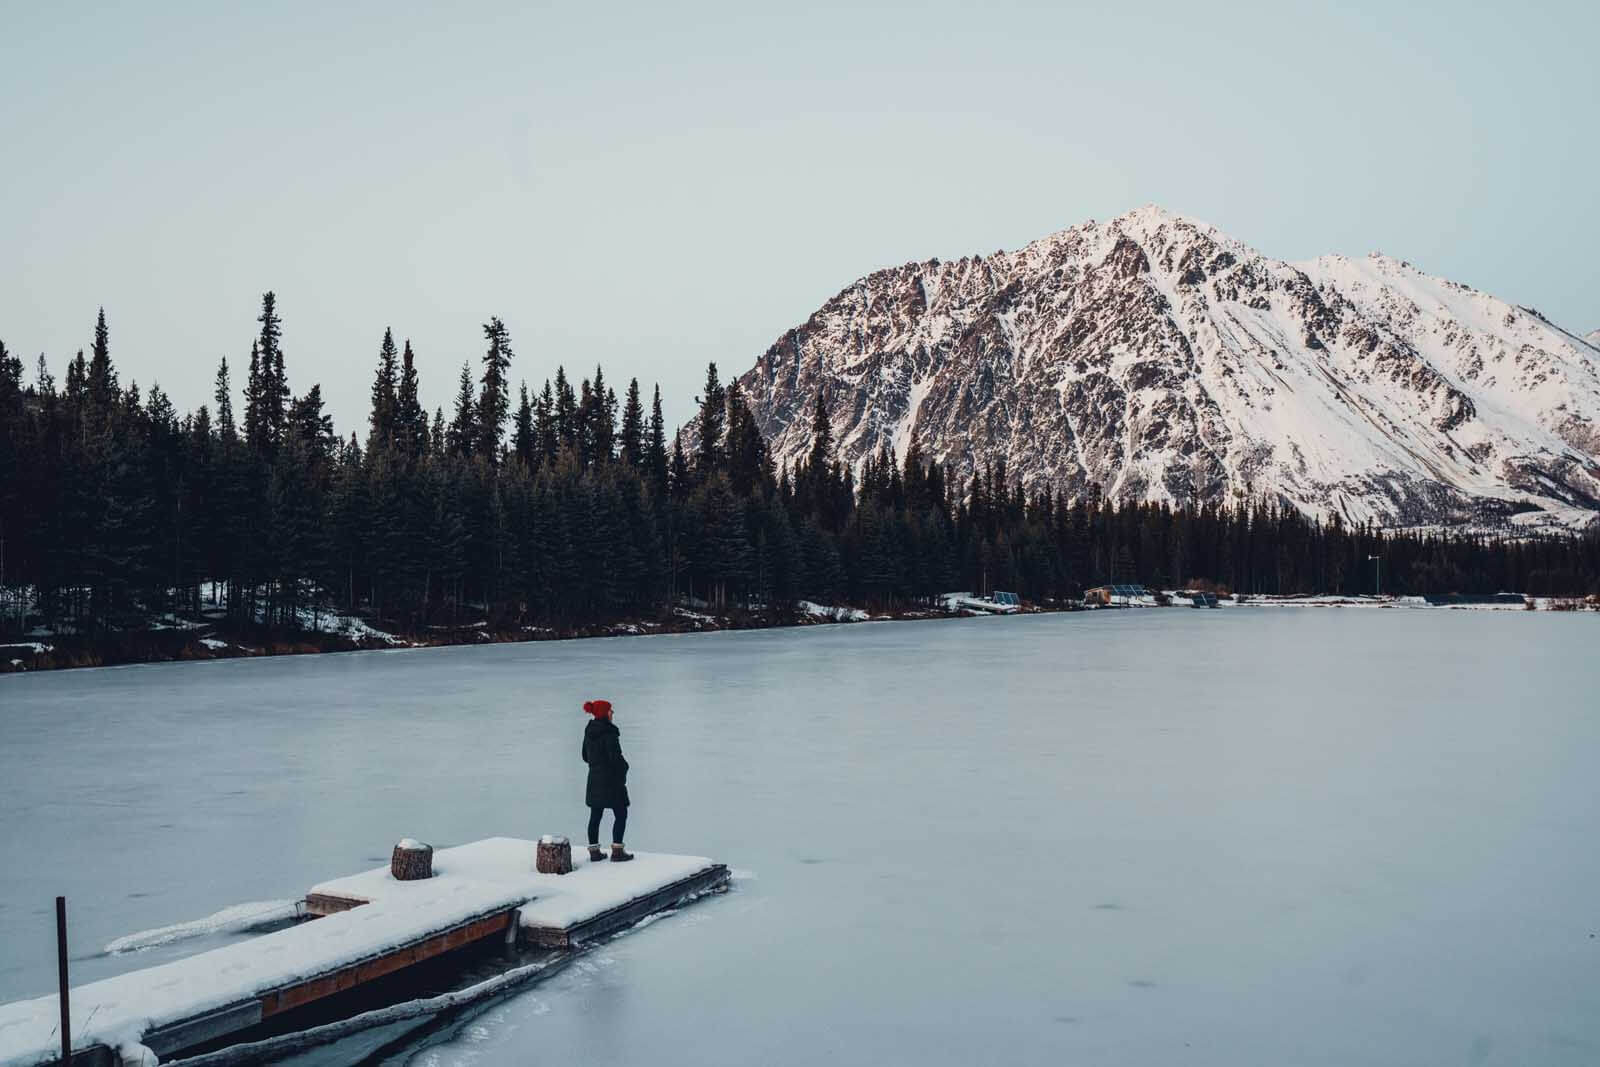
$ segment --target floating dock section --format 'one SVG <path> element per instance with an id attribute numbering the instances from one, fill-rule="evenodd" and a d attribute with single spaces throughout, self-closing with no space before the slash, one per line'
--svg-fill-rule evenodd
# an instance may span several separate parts
<path id="1" fill-rule="evenodd" d="M 70 994 L 75 1067 L 111 1067 L 148 1049 L 161 1059 L 226 1045 L 231 1034 L 246 1038 L 302 1009 L 328 1008 L 333 998 L 403 974 L 407 969 L 474 945 L 508 944 L 571 953 L 591 941 L 729 884 L 728 868 L 704 858 L 639 852 L 631 863 L 591 862 L 576 849 L 571 873 L 559 875 L 534 871 L 536 842 L 510 838 L 493 838 L 433 853 L 433 878 L 397 882 L 386 867 L 319 884 L 306 895 L 305 908 L 314 920 L 190 957 L 73 988 Z M 59 1002 L 53 995 L 0 1006 L 0 1067 L 35 1067 L 60 1063 Z"/>

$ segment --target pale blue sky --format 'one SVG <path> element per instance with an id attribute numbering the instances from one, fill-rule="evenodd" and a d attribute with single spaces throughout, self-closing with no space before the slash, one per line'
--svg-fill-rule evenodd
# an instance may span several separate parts
<path id="1" fill-rule="evenodd" d="M 998 249 L 1151 201 L 1213 223 L 1275 257 L 1380 250 L 1542 311 L 1577 332 L 1599 328 L 1600 4 L 1537 2 L 1471 7 L 1462 3 L 722 4 L 327 5 L 131 4 L 92 13 L 85 5 L 0 1 L 0 338 L 29 361 L 45 350 L 55 369 L 89 340 L 96 306 L 106 305 L 123 379 L 158 380 L 185 409 L 207 400 L 218 355 L 243 364 L 261 291 L 279 292 L 291 386 L 321 380 L 341 430 L 364 427 L 367 387 L 384 325 L 414 339 L 429 407 L 448 403 L 461 359 L 481 354 L 478 324 L 498 313 L 514 331 L 517 376 L 540 382 L 561 362 L 580 375 L 602 360 L 612 379 L 661 380 L 671 421 L 684 419 L 708 358 L 735 372 L 852 279 L 880 266 Z"/>

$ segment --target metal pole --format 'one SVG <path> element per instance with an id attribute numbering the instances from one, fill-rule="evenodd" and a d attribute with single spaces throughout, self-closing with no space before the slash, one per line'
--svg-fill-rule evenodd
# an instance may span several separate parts
<path id="1" fill-rule="evenodd" d="M 65 1067 L 70 1067 L 72 1062 L 66 923 L 66 901 L 64 896 L 56 896 L 56 913 L 61 1045 L 62 1049 L 61 1064 Z"/>

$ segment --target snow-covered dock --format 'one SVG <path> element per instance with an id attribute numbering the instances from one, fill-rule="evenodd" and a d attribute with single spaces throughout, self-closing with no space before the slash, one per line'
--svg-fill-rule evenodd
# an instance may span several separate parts
<path id="1" fill-rule="evenodd" d="M 191 957 L 73 988 L 70 999 L 75 1064 L 116 1064 L 120 1057 L 133 1061 L 141 1045 L 162 1058 L 249 1034 L 297 1009 L 313 1005 L 472 944 L 517 943 L 565 951 L 729 883 L 727 867 L 704 858 L 641 853 L 629 864 L 593 863 L 576 854 L 571 874 L 543 874 L 534 870 L 535 841 L 493 838 L 435 852 L 433 878 L 402 883 L 382 868 L 319 884 L 305 898 L 310 921 Z M 59 999 L 53 995 L 0 1006 L 0 1067 L 33 1067 L 60 1062 Z"/>
<path id="2" fill-rule="evenodd" d="M 519 940 L 544 947 L 565 947 L 619 928 L 627 922 L 607 925 L 606 921 L 664 895 L 676 901 L 679 886 L 694 894 L 727 882 L 727 868 L 701 857 L 639 852 L 631 863 L 590 862 L 582 848 L 573 849 L 573 871 L 567 875 L 543 874 L 533 869 L 534 842 L 498 837 L 438 851 L 433 858 L 434 878 L 418 882 L 396 882 L 385 867 L 319 884 L 306 895 L 307 910 L 314 915 L 333 915 L 370 904 L 395 905 L 441 882 L 479 887 L 518 908 Z M 636 914 L 634 922 L 660 907 Z"/>

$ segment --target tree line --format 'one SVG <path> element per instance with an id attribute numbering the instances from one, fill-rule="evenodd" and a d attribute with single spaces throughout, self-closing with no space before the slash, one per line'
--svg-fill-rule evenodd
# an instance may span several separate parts
<path id="1" fill-rule="evenodd" d="M 220 604 L 238 627 L 312 628 L 329 602 L 410 633 L 433 627 L 563 627 L 660 615 L 683 603 L 786 617 L 802 599 L 892 609 L 917 607 L 952 589 L 1010 590 L 1037 602 L 1069 601 L 1103 581 L 1218 587 L 1248 593 L 1371 592 L 1379 557 L 1384 592 L 1573 594 L 1597 590 L 1600 536 L 1519 538 L 1396 532 L 1311 519 L 1271 501 L 1175 507 L 1026 492 L 996 463 L 961 484 L 914 445 L 900 458 L 883 451 L 852 468 L 836 456 L 825 395 L 814 398 L 810 454 L 780 468 L 736 381 L 724 384 L 711 363 L 689 433 L 668 432 L 657 385 L 647 405 L 637 378 L 618 395 L 599 366 L 575 387 L 563 367 L 534 391 L 521 381 L 513 398 L 514 341 L 498 317 L 482 326 L 483 356 L 463 365 L 451 411 L 423 409 L 414 352 L 386 329 L 378 345 L 366 434 L 337 435 L 316 383 L 298 395 L 290 388 L 277 298 L 265 293 L 235 412 L 235 371 L 224 357 L 216 371 L 213 403 L 181 416 L 161 387 L 120 383 L 102 310 L 88 355 L 79 350 L 59 383 L 41 354 L 30 381 L 21 360 L 0 344 L 0 590 L 31 605 L 32 623 L 84 632 L 149 625 L 152 619 Z M 0 626 L 23 628 L 22 615 L 0 613 Z"/>

